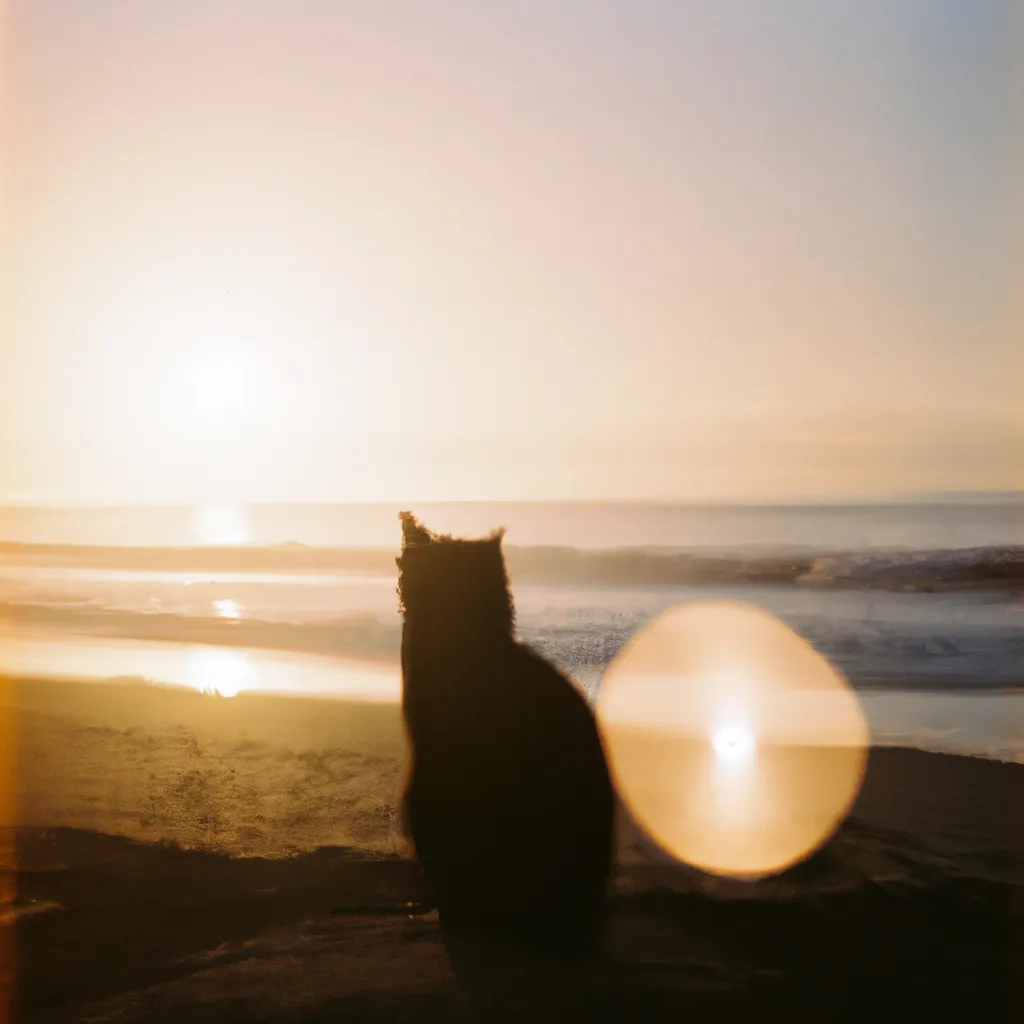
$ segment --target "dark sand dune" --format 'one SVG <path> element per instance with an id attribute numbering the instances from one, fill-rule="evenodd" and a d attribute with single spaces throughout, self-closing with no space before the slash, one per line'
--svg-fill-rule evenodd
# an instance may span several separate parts
<path id="1" fill-rule="evenodd" d="M 398 784 L 401 756 L 392 707 L 260 698 L 218 701 L 181 691 L 26 682 L 20 689 L 19 827 L 16 833 L 18 900 L 4 910 L 4 928 L 14 929 L 18 967 L 15 1020 L 66 1024 L 82 1021 L 448 1021 L 454 985 L 430 913 L 409 914 L 408 903 L 422 897 L 415 866 L 397 855 L 392 824 L 374 810 Z M 848 822 L 818 855 L 782 876 L 751 885 L 715 879 L 668 863 L 633 833 L 623 843 L 607 929 L 608 968 L 578 984 L 601 992 L 582 1020 L 748 1020 L 754 1012 L 785 1021 L 943 1019 L 1018 1020 L 1020 1011 L 1024 910 L 1024 766 L 902 750 L 873 751 L 861 795 Z M 380 792 L 363 789 L 384 767 L 391 773 Z"/>

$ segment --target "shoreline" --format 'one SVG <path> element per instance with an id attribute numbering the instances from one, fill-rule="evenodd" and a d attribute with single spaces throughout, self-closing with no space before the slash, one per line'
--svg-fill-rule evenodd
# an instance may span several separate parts
<path id="1" fill-rule="evenodd" d="M 575 547 L 562 544 L 503 546 L 511 575 L 519 583 L 700 586 L 733 585 L 785 585 L 811 589 L 922 593 L 987 593 L 1016 596 L 1024 591 L 1024 544 L 1007 544 L 938 548 L 790 548 L 766 545 L 713 547 L 649 545 L 617 545 L 605 547 Z M 121 546 L 3 541 L 0 545 L 0 569 L 68 569 L 99 572 L 252 573 L 323 576 L 355 574 L 385 578 L 394 574 L 394 546 L 316 546 L 293 542 L 262 545 Z"/>

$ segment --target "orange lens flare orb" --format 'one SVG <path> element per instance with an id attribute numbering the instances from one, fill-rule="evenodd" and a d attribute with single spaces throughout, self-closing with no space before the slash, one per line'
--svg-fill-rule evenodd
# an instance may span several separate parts
<path id="1" fill-rule="evenodd" d="M 756 606 L 724 601 L 687 603 L 671 607 L 632 639 L 608 668 L 602 684 L 596 711 L 616 785 L 638 823 L 663 847 L 681 861 L 711 873 L 752 880 L 780 872 L 816 851 L 844 820 L 860 789 L 869 747 L 869 730 L 857 697 L 831 663 L 785 624 Z"/>

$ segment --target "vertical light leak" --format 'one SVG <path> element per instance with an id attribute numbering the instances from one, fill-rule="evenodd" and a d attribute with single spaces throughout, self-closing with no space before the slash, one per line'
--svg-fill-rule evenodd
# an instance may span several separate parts
<path id="1" fill-rule="evenodd" d="M 0 673 L 0 1023 L 10 1020 L 17 977 L 16 951 L 13 925 L 17 892 L 16 830 L 17 826 L 18 724 L 14 680 Z"/>
<path id="2" fill-rule="evenodd" d="M 15 834 L 17 823 L 18 725 L 14 680 L 0 672 L 0 1023 L 11 1019 L 16 981 L 16 953 L 12 920 L 8 920 L 8 914 L 12 915 L 17 893 L 17 868 Z M 10 378 L 17 370 L 12 360 L 13 325 L 10 314 L 14 283 L 13 193 L 10 169 L 13 152 L 13 71 L 12 0 L 0 0 L 0 378 Z M 8 452 L 0 439 L 0 501 L 4 495 L 8 466 Z M 0 417 L 0 435 L 6 426 Z M 5 629 L 0 619 L 0 638 Z M 4 400 L 0 388 L 0 403 Z"/>

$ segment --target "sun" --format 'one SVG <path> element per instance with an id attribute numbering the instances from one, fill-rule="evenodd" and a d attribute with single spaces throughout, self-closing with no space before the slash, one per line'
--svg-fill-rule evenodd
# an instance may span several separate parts
<path id="1" fill-rule="evenodd" d="M 218 350 L 202 352 L 194 360 L 190 368 L 188 387 L 189 403 L 194 414 L 204 419 L 217 419 L 234 418 L 245 414 L 253 407 L 255 395 L 254 367 L 252 361 L 243 351 Z"/>

